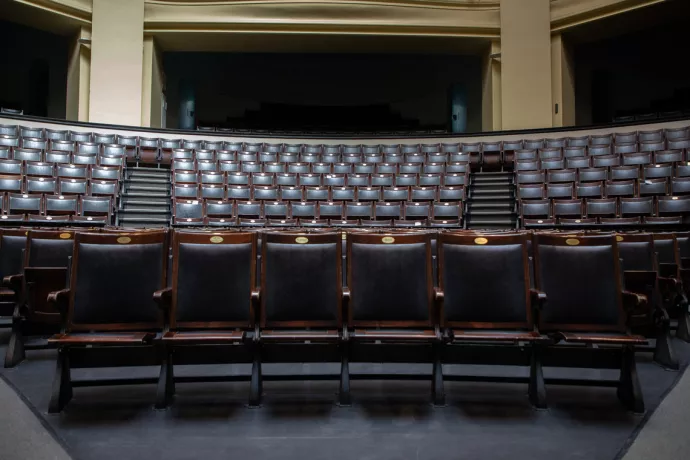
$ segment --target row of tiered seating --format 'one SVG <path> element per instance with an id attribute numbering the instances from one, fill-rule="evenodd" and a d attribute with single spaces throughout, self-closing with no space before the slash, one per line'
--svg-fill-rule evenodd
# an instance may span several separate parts
<path id="1" fill-rule="evenodd" d="M 30 193 L 35 184 L 61 196 L 73 193 L 113 197 L 113 205 L 117 207 L 117 185 L 107 179 L 68 175 L 59 163 L 69 160 L 73 166 L 122 165 L 124 161 L 172 162 L 173 224 L 188 225 L 252 225 L 265 218 L 268 225 L 304 224 L 333 224 L 360 225 L 360 220 L 385 220 L 392 225 L 426 225 L 435 221 L 440 225 L 463 225 L 470 170 L 500 168 L 515 171 L 521 224 L 543 226 L 582 224 L 630 225 L 650 223 L 677 223 L 676 217 L 690 213 L 690 201 L 682 197 L 690 193 L 690 163 L 686 155 L 690 142 L 690 131 L 688 127 L 550 139 L 536 139 L 462 143 L 353 145 L 330 144 L 322 145 L 155 138 L 0 125 L 0 147 L 0 174 L 30 174 L 45 163 L 55 163 L 57 183 L 31 178 L 18 190 L 15 183 L 0 192 Z M 232 208 L 235 214 L 218 216 L 206 212 L 211 202 Z M 311 201 L 319 201 L 318 209 L 341 205 L 342 212 L 326 213 L 309 210 Z M 189 202 L 190 215 L 177 211 L 179 199 Z M 458 210 L 442 215 L 442 208 L 454 209 L 456 202 Z M 414 212 L 421 206 L 430 212 Z M 261 211 L 244 213 L 244 208 Z M 305 207 L 304 214 L 293 209 Z M 614 210 L 610 198 L 616 201 Z"/>
<path id="2" fill-rule="evenodd" d="M 633 226 L 643 224 L 681 224 L 690 211 L 690 172 L 687 150 L 690 145 L 687 128 L 664 133 L 662 130 L 642 133 L 617 134 L 611 138 L 612 142 L 576 147 L 532 149 L 515 151 L 515 164 L 517 191 L 522 227 L 575 226 L 579 227 L 603 225 L 617 227 Z"/>
<path id="3" fill-rule="evenodd" d="M 545 234 L 482 235 L 474 233 L 398 233 L 348 232 L 344 251 L 341 232 L 294 233 L 204 232 L 176 231 L 172 236 L 172 271 L 168 273 L 169 233 L 158 231 L 127 233 L 117 230 L 98 234 L 53 231 L 46 239 L 59 243 L 62 256 L 73 238 L 70 285 L 37 301 L 54 316 L 59 311 L 63 330 L 48 341 L 60 349 L 50 412 L 60 411 L 73 395 L 70 367 L 145 364 L 147 350 L 153 351 L 161 370 L 156 406 L 165 407 L 172 402 L 175 384 L 173 358 L 176 365 L 210 362 L 252 362 L 250 404 L 261 403 L 262 362 L 312 360 L 341 362 L 340 403 L 350 403 L 349 361 L 433 362 L 432 401 L 442 405 L 444 398 L 442 363 L 467 362 L 458 349 L 480 345 L 505 357 L 506 349 L 527 350 L 520 362 L 530 368 L 529 393 L 532 404 L 545 408 L 546 397 L 541 365 L 611 367 L 620 369 L 619 396 L 628 408 L 640 412 L 645 408 L 634 368 L 634 347 L 646 344 L 645 337 L 629 333 L 627 311 L 646 310 L 647 297 L 623 290 L 618 242 L 613 235 L 588 236 Z M 57 254 L 53 244 L 37 245 L 43 232 L 33 231 L 28 235 L 25 264 L 41 252 Z M 19 277 L 6 277 L 9 285 L 21 286 Z M 573 352 L 591 356 L 588 360 L 572 359 Z M 481 361 L 482 352 L 475 350 L 471 362 Z M 155 351 L 164 349 L 162 363 Z M 503 362 L 492 357 L 486 364 Z M 164 315 L 155 310 L 154 299 Z M 6 238 L 19 236 L 8 231 Z"/>
<path id="4" fill-rule="evenodd" d="M 16 365 L 25 355 L 23 338 L 40 325 L 62 330 L 47 343 L 60 349 L 50 411 L 60 411 L 73 395 L 70 367 L 104 367 L 158 363 L 161 367 L 156 405 L 163 408 L 172 402 L 175 385 L 173 355 L 177 365 L 213 362 L 252 362 L 250 404 L 257 405 L 261 401 L 262 362 L 311 361 L 341 361 L 340 403 L 350 403 L 349 362 L 433 362 L 432 395 L 435 404 L 444 403 L 442 363 L 517 363 L 530 367 L 529 394 L 532 404 L 545 408 L 546 402 L 542 365 L 565 367 L 612 367 L 621 369 L 618 395 L 628 408 L 641 412 L 645 408 L 634 368 L 634 350 L 646 343 L 645 337 L 656 338 L 655 359 L 670 367 L 678 366 L 668 334 L 668 311 L 679 317 L 678 336 L 690 341 L 684 285 L 688 280 L 690 234 L 549 234 L 511 233 L 490 235 L 468 232 L 382 232 L 177 232 L 151 231 L 128 233 L 114 228 L 95 233 L 17 229 L 0 231 L 0 252 L 5 286 L 13 291 L 11 302 L 5 290 L 1 304 L 16 303 L 12 338 L 7 351 L 6 365 Z M 65 290 L 66 270 L 71 267 L 70 285 Z M 151 300 L 155 301 L 165 315 L 160 315 Z M 518 350 L 527 351 L 516 361 Z M 631 327 L 642 335 L 630 334 Z"/>
<path id="5" fill-rule="evenodd" d="M 394 227 L 423 227 L 450 228 L 462 226 L 463 206 L 461 202 L 405 202 L 397 201 L 389 202 L 327 201 L 253 201 L 200 199 L 177 199 L 174 204 L 173 213 L 173 226 L 260 227 L 266 226 L 277 227 L 355 227 L 359 226 Z"/>

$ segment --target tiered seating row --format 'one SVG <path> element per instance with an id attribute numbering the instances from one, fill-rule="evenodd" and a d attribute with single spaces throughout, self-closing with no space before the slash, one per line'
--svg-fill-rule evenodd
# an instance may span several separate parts
<path id="1" fill-rule="evenodd" d="M 60 224 L 85 222 L 89 225 L 111 223 L 114 209 L 119 192 L 122 173 L 122 166 L 104 166 L 81 164 L 68 164 L 8 159 L 2 159 L 0 164 L 0 220 L 5 223 L 30 222 Z"/>
<path id="2" fill-rule="evenodd" d="M 157 407 L 172 404 L 175 384 L 174 365 L 228 362 L 252 362 L 250 404 L 261 403 L 262 362 L 341 362 L 340 403 L 350 403 L 349 362 L 432 362 L 433 402 L 444 403 L 442 363 L 507 363 L 530 366 L 529 401 L 541 408 L 547 403 L 541 366 L 620 368 L 619 397 L 632 411 L 644 410 L 634 359 L 635 348 L 646 344 L 645 336 L 656 338 L 656 346 L 669 355 L 668 325 L 656 317 L 667 305 L 675 308 L 683 296 L 681 246 L 688 251 L 688 235 L 558 234 L 444 232 L 232 232 L 153 231 L 129 233 L 117 229 L 98 232 L 4 230 L 0 236 L 0 250 L 4 259 L 13 260 L 10 253 L 23 254 L 22 274 L 5 276 L 5 284 L 29 304 L 17 306 L 15 331 L 60 315 L 61 331 L 48 341 L 60 349 L 50 412 L 60 411 L 73 395 L 70 367 L 105 367 L 159 363 Z M 624 291 L 622 279 L 642 274 L 640 251 L 658 253 L 664 269 L 663 278 L 654 264 L 646 273 L 654 278 L 651 295 Z M 679 315 L 679 336 L 687 337 L 687 310 Z M 18 359 L 19 336 L 7 356 Z M 67 267 L 71 267 L 70 287 L 63 289 Z M 632 335 L 629 326 L 643 326 L 643 335 Z M 47 282 L 56 290 L 44 299 L 35 293 L 47 293 Z M 656 293 L 663 281 L 663 295 Z M 20 294 L 30 288 L 34 295 Z M 151 304 L 154 299 L 163 315 Z"/>
<path id="3" fill-rule="evenodd" d="M 520 202 L 521 224 L 526 227 L 577 226 L 595 226 L 599 225 L 624 226 L 647 224 L 681 224 L 690 213 L 690 168 L 687 153 L 690 140 L 686 138 L 665 139 L 659 131 L 656 138 L 637 143 L 637 133 L 615 135 L 615 141 L 620 143 L 589 146 L 586 152 L 583 148 L 553 148 L 515 151 L 515 161 L 517 196 Z"/>

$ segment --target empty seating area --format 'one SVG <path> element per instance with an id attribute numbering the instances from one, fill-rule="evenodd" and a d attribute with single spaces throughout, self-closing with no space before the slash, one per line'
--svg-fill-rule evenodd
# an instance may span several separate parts
<path id="1" fill-rule="evenodd" d="M 526 228 L 545 227 L 569 227 L 608 226 L 618 228 L 643 225 L 678 225 L 687 222 L 690 209 L 690 164 L 687 153 L 690 143 L 688 128 L 683 129 L 644 131 L 558 140 L 543 143 L 537 148 L 516 150 L 514 160 L 514 165 L 522 226 Z"/>
<path id="2" fill-rule="evenodd" d="M 129 232 L 110 227 L 99 230 L 0 229 L 0 257 L 3 261 L 3 314 L 13 309 L 12 334 L 4 365 L 14 367 L 34 348 L 58 348 L 58 361 L 49 411 L 60 412 L 73 396 L 73 387 L 108 382 L 72 380 L 70 368 L 160 365 L 159 379 L 117 379 L 114 383 L 157 383 L 156 407 L 163 408 L 173 404 L 176 384 L 207 380 L 205 376 L 175 378 L 175 366 L 214 363 L 249 363 L 249 405 L 261 404 L 264 362 L 340 362 L 341 372 L 324 378 L 339 381 L 339 404 L 351 404 L 350 378 L 396 379 L 396 375 L 350 375 L 349 363 L 366 362 L 429 363 L 433 371 L 414 378 L 431 381 L 431 401 L 443 405 L 445 398 L 444 381 L 460 378 L 443 374 L 443 364 L 492 364 L 526 366 L 529 401 L 536 407 L 547 407 L 546 387 L 550 384 L 615 386 L 624 405 L 637 413 L 645 410 L 635 368 L 635 354 L 653 352 L 655 360 L 666 367 L 676 368 L 669 317 L 676 318 L 678 338 L 690 341 L 685 278 L 690 254 L 688 234 L 509 232 L 492 234 L 464 231 L 317 230 L 193 231 L 188 229 Z M 620 380 L 544 379 L 542 366 L 619 369 Z M 48 341 L 27 341 L 30 336 L 48 334 Z"/>
<path id="3" fill-rule="evenodd" d="M 461 227 L 469 175 L 469 155 L 462 152 L 460 144 L 428 145 L 384 145 L 378 146 L 225 144 L 223 150 L 212 152 L 206 151 L 176 150 L 172 152 L 173 198 L 173 225 L 248 226 L 386 226 L 417 227 L 436 226 Z"/>
<path id="4" fill-rule="evenodd" d="M 632 228 L 642 226 L 682 226 L 690 214 L 690 127 L 538 139 L 410 144 L 311 144 L 189 139 L 169 139 L 0 125 L 0 182 L 2 221 L 14 222 L 110 224 L 117 221 L 114 215 L 121 206 L 118 200 L 125 169 L 144 164 L 170 170 L 171 225 L 182 227 L 332 227 L 467 228 L 473 196 L 473 175 L 513 172 L 512 190 L 502 190 L 501 212 L 519 216 L 516 228 L 586 227 Z M 491 213 L 491 190 L 483 191 L 483 213 Z M 505 201 L 506 192 L 514 198 Z"/>
<path id="5" fill-rule="evenodd" d="M 4 225 L 76 225 L 99 226 L 112 224 L 128 148 L 121 144 L 116 144 L 117 136 L 2 125 L 0 131 L 0 222 Z"/>

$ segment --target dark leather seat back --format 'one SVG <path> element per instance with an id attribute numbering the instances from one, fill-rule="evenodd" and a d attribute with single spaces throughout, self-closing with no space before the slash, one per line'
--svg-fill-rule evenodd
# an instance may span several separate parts
<path id="1" fill-rule="evenodd" d="M 173 255 L 174 265 L 173 274 L 173 311 L 171 315 L 171 328 L 182 328 L 250 327 L 253 323 L 253 315 L 251 307 L 251 292 L 255 284 L 256 269 L 257 237 L 256 233 L 225 232 L 201 233 L 180 231 L 174 234 Z"/>
<path id="2" fill-rule="evenodd" d="M 161 328 L 162 318 L 153 300 L 153 293 L 165 287 L 168 249 L 166 232 L 147 231 L 135 233 L 115 233 L 105 234 L 77 233 L 73 258 L 71 286 L 72 294 L 68 327 L 72 330 L 124 330 Z"/>
<path id="3" fill-rule="evenodd" d="M 497 323 L 504 323 L 500 327 L 531 328 L 529 280 L 527 242 L 529 234 L 517 235 L 489 236 L 445 233 L 440 235 L 440 256 L 439 277 L 444 296 L 442 324 L 459 323 L 473 327 L 496 327 Z"/>
<path id="4" fill-rule="evenodd" d="M 21 273 L 23 260 L 23 251 L 26 245 L 27 234 L 27 230 L 10 229 L 0 231 L 0 276 L 4 277 Z"/>
<path id="5" fill-rule="evenodd" d="M 615 236 L 577 236 L 571 235 L 561 236 L 540 234 L 534 236 L 536 288 L 546 293 L 548 299 L 540 317 L 540 326 L 541 330 L 620 331 L 624 330 L 624 316 L 622 310 L 621 283 L 619 257 Z"/>
<path id="6" fill-rule="evenodd" d="M 335 327 L 340 325 L 342 289 L 341 261 L 342 257 L 341 244 L 342 238 L 340 233 L 268 233 L 263 234 L 262 307 L 261 326 L 293 326 L 300 325 L 305 327 L 318 325 Z"/>
<path id="7" fill-rule="evenodd" d="M 433 322 L 431 317 L 432 281 L 431 248 L 429 235 L 421 233 L 413 234 L 350 233 L 348 237 L 348 285 L 351 291 L 350 314 L 351 324 L 386 327 L 430 326 Z"/>
<path id="8" fill-rule="evenodd" d="M 45 267 L 68 268 L 69 264 L 69 257 L 73 255 L 74 239 L 74 231 L 57 230 L 53 231 L 32 230 L 29 234 L 26 250 L 25 266 L 30 267 Z"/>
<path id="9" fill-rule="evenodd" d="M 666 263 L 673 264 L 677 263 L 676 252 L 676 243 L 673 234 L 654 234 L 654 247 L 657 254 L 657 263 Z"/>
<path id="10" fill-rule="evenodd" d="M 619 255 L 622 260 L 622 270 L 635 270 L 656 271 L 655 263 L 653 235 L 649 234 L 623 234 L 617 236 Z"/>

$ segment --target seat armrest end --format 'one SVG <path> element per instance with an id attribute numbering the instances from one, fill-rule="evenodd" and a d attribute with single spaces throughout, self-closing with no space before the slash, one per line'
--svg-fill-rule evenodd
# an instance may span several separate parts
<path id="1" fill-rule="evenodd" d="M 62 318 L 66 320 L 71 290 L 69 289 L 64 289 L 59 291 L 55 291 L 48 294 L 47 300 L 55 309 L 59 311 Z"/>
<path id="2" fill-rule="evenodd" d="M 16 274 L 14 275 L 5 276 L 2 280 L 2 286 L 12 290 L 16 293 L 20 292 L 23 279 L 23 274 Z"/>
<path id="3" fill-rule="evenodd" d="M 647 296 L 640 294 L 628 291 L 623 291 L 622 293 L 625 306 L 628 311 L 630 311 L 637 307 L 641 306 L 646 305 L 648 301 Z"/>
<path id="4" fill-rule="evenodd" d="M 157 291 L 153 295 L 153 299 L 156 303 L 160 309 L 167 310 L 171 307 L 172 293 L 172 288 L 168 287 Z"/>

